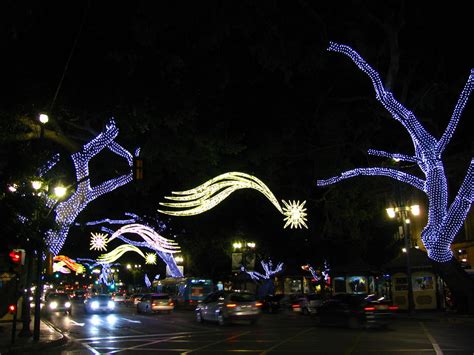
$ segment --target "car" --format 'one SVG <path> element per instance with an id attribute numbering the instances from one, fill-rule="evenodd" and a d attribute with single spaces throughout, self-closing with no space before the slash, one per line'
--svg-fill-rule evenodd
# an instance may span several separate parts
<path id="1" fill-rule="evenodd" d="M 81 301 L 81 302 L 85 300 L 87 296 L 87 291 L 83 290 L 76 290 L 72 293 L 71 298 L 76 301 Z"/>
<path id="2" fill-rule="evenodd" d="M 114 302 L 119 303 L 124 303 L 126 300 L 126 294 L 122 293 L 116 293 L 113 297 Z"/>
<path id="3" fill-rule="evenodd" d="M 115 308 L 115 303 L 110 295 L 106 294 L 101 294 L 92 296 L 84 301 L 84 308 L 86 313 L 96 313 L 100 312 L 109 313 L 114 312 Z"/>
<path id="4" fill-rule="evenodd" d="M 126 304 L 132 306 L 137 306 L 140 300 L 144 295 L 145 294 L 133 294 L 127 299 L 126 300 Z"/>
<path id="5" fill-rule="evenodd" d="M 264 298 L 261 300 L 262 306 L 262 312 L 269 313 L 276 313 L 280 311 L 281 307 L 281 306 L 280 302 L 283 297 L 283 294 L 278 294 L 274 295 L 268 295 Z"/>
<path id="6" fill-rule="evenodd" d="M 61 312 L 71 315 L 72 313 L 71 306 L 71 300 L 66 293 L 61 293 L 53 292 L 48 294 L 45 300 L 45 308 L 44 306 L 45 311 L 49 313 Z"/>
<path id="7" fill-rule="evenodd" d="M 172 299 L 168 294 L 164 293 L 158 293 L 154 294 L 147 294 L 143 296 L 140 300 L 137 305 L 137 313 L 149 313 L 164 312 L 171 313 L 174 309 L 174 303 Z"/>
<path id="8" fill-rule="evenodd" d="M 324 302 L 321 306 L 317 308 L 317 312 L 315 316 L 317 323 L 322 324 L 347 326 L 351 328 L 387 327 L 394 318 L 395 312 L 399 307 L 386 300 L 376 300 L 372 297 L 354 294 L 338 294 Z"/>
<path id="9" fill-rule="evenodd" d="M 210 294 L 197 306 L 195 312 L 197 322 L 210 321 L 216 321 L 221 325 L 240 320 L 248 320 L 251 324 L 255 324 L 261 315 L 262 302 L 256 300 L 255 294 L 244 291 L 218 291 Z"/>
<path id="10" fill-rule="evenodd" d="M 306 294 L 299 298 L 293 308 L 295 311 L 298 307 L 300 311 L 303 315 L 314 314 L 316 313 L 318 308 L 322 305 L 323 301 L 323 297 L 321 295 L 313 293 L 314 294 Z"/>

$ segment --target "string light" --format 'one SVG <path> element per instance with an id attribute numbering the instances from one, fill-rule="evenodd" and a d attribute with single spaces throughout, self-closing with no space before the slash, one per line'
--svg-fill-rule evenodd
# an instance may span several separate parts
<path id="1" fill-rule="evenodd" d="M 55 208 L 56 216 L 56 223 L 61 227 L 57 230 L 50 230 L 46 236 L 46 243 L 53 254 L 57 256 L 65 242 L 70 228 L 81 211 L 92 201 L 100 196 L 108 193 L 132 181 L 132 170 L 128 173 L 112 179 L 103 182 L 96 186 L 92 187 L 90 183 L 89 168 L 89 161 L 106 147 L 115 154 L 125 159 L 130 167 L 132 168 L 133 164 L 133 155 L 113 140 L 118 136 L 119 131 L 115 124 L 115 120 L 111 119 L 106 126 L 105 131 L 100 134 L 88 143 L 84 145 L 81 151 L 74 153 L 71 157 L 73 161 L 76 174 L 77 183 L 75 192 L 66 200 L 57 204 Z"/>
<path id="2" fill-rule="evenodd" d="M 73 271 L 78 274 L 84 273 L 85 269 L 83 265 L 76 262 L 72 259 L 64 255 L 58 255 L 53 258 L 53 271 L 55 272 L 54 270 L 64 273 L 70 273 L 69 269 Z M 64 267 L 65 267 L 69 268 L 66 272 Z"/>
<path id="3" fill-rule="evenodd" d="M 469 77 L 459 97 L 448 125 L 441 138 L 437 140 L 424 128 L 414 114 L 398 102 L 389 91 L 386 91 L 379 75 L 358 53 L 348 46 L 331 42 L 328 50 L 344 54 L 350 58 L 371 80 L 376 94 L 376 98 L 391 114 L 394 119 L 400 122 L 408 132 L 414 145 L 415 155 L 411 156 L 375 150 L 369 150 L 369 154 L 404 161 L 416 163 L 425 176 L 424 180 L 409 174 L 392 169 L 382 168 L 358 168 L 344 172 L 339 176 L 317 181 L 317 186 L 326 186 L 356 176 L 386 176 L 411 185 L 425 193 L 428 199 L 428 222 L 422 232 L 421 236 L 429 257 L 436 262 L 449 262 L 453 257 L 450 246 L 461 227 L 471 207 L 474 197 L 474 159 L 471 159 L 465 178 L 454 199 L 449 207 L 448 202 L 448 186 L 442 159 L 442 154 L 453 135 L 468 99 L 474 87 L 474 69 L 471 69 Z"/>
<path id="4" fill-rule="evenodd" d="M 281 272 L 283 268 L 284 263 L 280 263 L 275 267 L 277 268 L 273 269 L 273 264 L 271 260 L 267 262 L 266 262 L 262 260 L 261 265 L 265 273 L 266 274 L 262 274 L 258 272 L 254 271 L 250 271 L 246 270 L 244 266 L 241 267 L 241 271 L 246 272 L 252 279 L 257 281 L 263 279 L 267 280 L 271 277 L 277 273 Z"/>
<path id="5" fill-rule="evenodd" d="M 306 211 L 303 207 L 306 201 L 302 203 L 295 201 L 289 203 L 283 202 L 286 208 L 282 208 L 280 204 L 274 195 L 266 185 L 259 179 L 254 176 L 245 173 L 237 172 L 228 172 L 220 175 L 195 188 L 184 191 L 172 192 L 172 196 L 166 196 L 164 198 L 175 202 L 160 202 L 160 205 L 173 208 L 177 208 L 177 210 L 157 210 L 161 213 L 174 216 L 190 216 L 199 214 L 208 211 L 220 203 L 235 191 L 242 189 L 253 189 L 258 191 L 266 197 L 285 218 L 286 223 L 284 229 L 288 226 L 301 228 L 303 226 L 308 228 L 305 222 Z"/>
<path id="6" fill-rule="evenodd" d="M 146 257 L 145 256 L 141 250 L 139 248 L 129 244 L 122 244 L 110 252 L 99 256 L 98 261 L 100 263 L 109 264 L 115 261 L 121 257 L 121 256 L 127 252 L 132 251 L 137 253 L 143 257 L 144 258 Z"/>
<path id="7" fill-rule="evenodd" d="M 92 231 L 91 236 L 92 236 L 90 244 L 91 244 L 90 250 L 106 251 L 107 249 L 107 245 L 108 241 L 107 238 L 107 234 L 99 233 L 93 233 Z"/>
<path id="8" fill-rule="evenodd" d="M 145 256 L 145 264 L 149 264 L 154 265 L 157 263 L 157 258 L 156 254 L 152 253 L 146 253 Z"/>

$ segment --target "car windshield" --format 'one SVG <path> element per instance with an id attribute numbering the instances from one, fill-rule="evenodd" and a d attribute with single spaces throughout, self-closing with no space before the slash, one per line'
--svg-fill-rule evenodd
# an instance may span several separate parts
<path id="1" fill-rule="evenodd" d="M 246 293 L 234 293 L 229 296 L 229 300 L 235 302 L 251 302 L 255 301 L 255 295 Z"/>
<path id="2" fill-rule="evenodd" d="M 51 294 L 48 296 L 48 300 L 50 301 L 55 300 L 53 301 L 62 300 L 68 300 L 68 296 L 65 294 Z"/>
<path id="3" fill-rule="evenodd" d="M 111 298 L 111 297 L 107 295 L 98 295 L 93 297 L 92 298 L 92 299 L 100 301 L 104 301 L 112 299 Z"/>
<path id="4" fill-rule="evenodd" d="M 155 295 L 157 296 L 152 296 L 151 299 L 154 300 L 168 300 L 169 298 L 169 296 L 167 295 Z"/>

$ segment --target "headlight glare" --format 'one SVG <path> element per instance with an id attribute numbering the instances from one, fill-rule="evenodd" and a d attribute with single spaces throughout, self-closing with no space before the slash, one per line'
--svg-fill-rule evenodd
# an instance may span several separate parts
<path id="1" fill-rule="evenodd" d="M 66 308 L 70 308 L 71 307 L 71 303 L 70 302 L 66 302 L 65 305 Z"/>
<path id="2" fill-rule="evenodd" d="M 93 301 L 91 304 L 91 308 L 94 309 L 98 309 L 99 307 L 99 302 L 97 301 Z"/>
<path id="3" fill-rule="evenodd" d="M 56 309 L 58 305 L 57 302 L 54 301 L 50 303 L 49 307 L 52 309 Z"/>
<path id="4" fill-rule="evenodd" d="M 115 305 L 114 301 L 108 301 L 108 304 L 107 305 L 109 309 L 113 309 L 115 306 Z"/>

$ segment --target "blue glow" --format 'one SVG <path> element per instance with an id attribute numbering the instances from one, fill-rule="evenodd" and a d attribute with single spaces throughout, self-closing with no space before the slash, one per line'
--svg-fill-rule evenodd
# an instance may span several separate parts
<path id="1" fill-rule="evenodd" d="M 257 281 L 263 279 L 267 280 L 274 275 L 282 271 L 284 263 L 280 263 L 275 267 L 277 268 L 273 269 L 273 264 L 271 260 L 267 262 L 266 262 L 262 260 L 261 263 L 263 269 L 265 273 L 266 274 L 262 274 L 258 272 L 254 271 L 247 271 L 242 265 L 241 270 L 241 271 L 246 272 L 252 279 Z"/>
<path id="2" fill-rule="evenodd" d="M 114 141 L 119 132 L 112 118 L 107 125 L 105 131 L 100 134 L 88 143 L 84 145 L 81 151 L 74 153 L 71 157 L 75 166 L 77 184 L 75 192 L 65 201 L 58 203 L 54 210 L 56 214 L 56 222 L 59 226 L 58 230 L 50 230 L 46 235 L 46 243 L 51 252 L 55 255 L 59 253 L 66 240 L 70 228 L 81 211 L 92 201 L 100 196 L 110 192 L 132 181 L 132 173 L 133 159 L 132 154 Z M 129 173 L 106 181 L 94 187 L 90 186 L 89 169 L 89 161 L 105 148 L 107 148 L 122 158 L 126 159 L 131 169 Z"/>
<path id="3" fill-rule="evenodd" d="M 424 244 L 431 259 L 438 262 L 449 262 L 453 256 L 450 246 L 455 236 L 462 226 L 474 199 L 473 185 L 474 167 L 474 159 L 471 159 L 465 178 L 451 205 L 448 205 L 448 185 L 442 158 L 442 154 L 451 139 L 474 86 L 474 69 L 472 69 L 465 85 L 459 97 L 448 125 L 439 141 L 424 128 L 414 114 L 398 102 L 389 91 L 386 91 L 379 75 L 358 53 L 348 46 L 331 42 L 328 50 L 344 54 L 350 58 L 371 80 L 376 93 L 376 98 L 392 116 L 396 120 L 400 122 L 408 132 L 412 140 L 415 152 L 414 156 L 392 153 L 376 150 L 369 150 L 368 154 L 389 158 L 395 158 L 404 161 L 416 163 L 425 177 L 424 180 L 409 174 L 394 169 L 380 168 L 358 168 L 344 172 L 339 176 L 317 181 L 317 186 L 326 186 L 356 176 L 386 176 L 411 185 L 424 192 L 428 200 L 428 222 L 421 235 Z"/>

